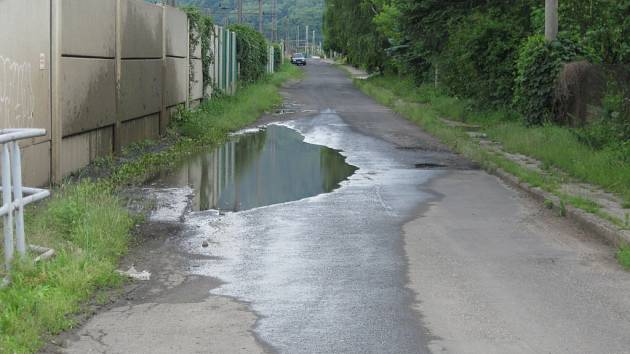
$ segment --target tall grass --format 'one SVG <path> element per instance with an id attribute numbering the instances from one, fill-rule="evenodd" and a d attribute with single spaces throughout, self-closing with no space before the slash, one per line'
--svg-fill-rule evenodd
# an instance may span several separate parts
<path id="1" fill-rule="evenodd" d="M 303 72 L 293 66 L 286 63 L 276 75 L 266 77 L 263 81 L 243 87 L 236 96 L 224 96 L 219 99 L 205 101 L 196 112 L 182 112 L 177 122 L 180 132 L 185 136 L 200 141 L 209 142 L 221 140 L 226 133 L 251 124 L 265 111 L 282 102 L 282 98 L 278 92 L 278 86 L 290 78 L 297 77 Z"/>
<path id="2" fill-rule="evenodd" d="M 438 133 L 440 137 L 453 143 L 462 144 L 458 139 L 449 138 L 452 134 L 439 127 L 438 118 L 448 118 L 480 125 L 491 138 L 501 143 L 507 151 L 531 156 L 541 161 L 545 166 L 558 168 L 577 180 L 597 185 L 622 197 L 625 205 L 630 205 L 630 165 L 627 158 L 623 156 L 617 151 L 609 149 L 595 149 L 581 142 L 576 135 L 568 128 L 550 125 L 535 127 L 527 127 L 522 124 L 517 114 L 508 109 L 481 109 L 471 101 L 449 96 L 429 86 L 416 86 L 410 81 L 391 76 L 381 76 L 356 82 L 363 90 L 385 104 L 392 106 L 400 105 L 399 99 L 420 104 L 417 112 L 409 112 L 406 116 L 414 121 L 430 115 L 430 119 L 421 119 L 424 128 Z"/>
<path id="3" fill-rule="evenodd" d="M 621 249 L 620 249 L 617 256 L 620 263 L 625 269 L 630 270 L 630 247 L 625 247 Z"/>
<path id="4" fill-rule="evenodd" d="M 42 344 L 41 333 L 54 334 L 73 326 L 73 319 L 69 315 L 78 312 L 82 303 L 89 299 L 95 290 L 121 284 L 122 280 L 114 271 L 120 256 L 126 252 L 129 239 L 129 231 L 134 221 L 108 184 L 85 182 L 79 184 L 60 188 L 49 202 L 29 210 L 26 227 L 29 242 L 53 248 L 57 251 L 56 257 L 36 265 L 25 260 L 21 262 L 17 261 L 10 274 L 12 281 L 10 286 L 0 291 L 0 353 L 19 353 L 36 351 Z"/>

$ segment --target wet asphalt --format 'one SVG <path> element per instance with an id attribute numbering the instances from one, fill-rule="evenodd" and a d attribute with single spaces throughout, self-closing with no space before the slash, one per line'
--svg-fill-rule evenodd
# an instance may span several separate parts
<path id="1" fill-rule="evenodd" d="M 419 186 L 447 172 L 442 170 L 418 169 L 415 165 L 439 162 L 455 168 L 470 168 L 469 163 L 450 153 L 440 144 L 389 110 L 375 103 L 358 91 L 339 69 L 315 61 L 306 68 L 308 74 L 305 80 L 285 91 L 286 100 L 299 108 L 296 113 L 278 123 L 299 131 L 308 143 L 322 145 L 339 150 L 358 171 L 333 192 L 302 200 L 219 216 L 202 212 L 189 215 L 185 222 L 192 227 L 185 238 L 188 252 L 211 256 L 213 260 L 196 261 L 190 268 L 194 274 L 217 277 L 226 283 L 212 294 L 232 297 L 247 303 L 259 317 L 255 330 L 258 337 L 276 351 L 286 353 L 426 353 L 429 335 L 422 323 L 422 316 L 413 310 L 414 294 L 407 287 L 407 266 L 403 244 L 402 226 L 416 215 L 418 209 L 437 197 L 420 190 Z M 206 249 L 198 247 L 204 239 L 212 245 Z"/>

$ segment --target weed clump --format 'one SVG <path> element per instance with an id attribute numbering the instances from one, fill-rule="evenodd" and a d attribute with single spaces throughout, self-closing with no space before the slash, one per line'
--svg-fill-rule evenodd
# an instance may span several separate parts
<path id="1" fill-rule="evenodd" d="M 76 185 L 62 187 L 47 204 L 35 206 L 28 211 L 26 228 L 29 242 L 56 249 L 57 256 L 49 261 L 35 264 L 29 258 L 16 263 L 10 274 L 12 285 L 0 291 L 0 349 L 4 352 L 34 352 L 42 345 L 41 333 L 56 334 L 75 324 L 69 314 L 79 312 L 81 304 L 91 296 L 95 290 L 119 285 L 123 280 L 114 271 L 120 256 L 126 252 L 134 220 L 110 187 L 105 183 L 83 182 Z"/>
<path id="2" fill-rule="evenodd" d="M 630 270 L 630 247 L 627 246 L 622 248 L 618 251 L 617 257 L 619 262 L 626 270 Z"/>

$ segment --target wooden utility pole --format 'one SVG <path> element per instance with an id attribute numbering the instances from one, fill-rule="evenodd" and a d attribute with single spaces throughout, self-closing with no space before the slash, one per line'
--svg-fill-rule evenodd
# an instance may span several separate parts
<path id="1" fill-rule="evenodd" d="M 243 0 L 238 0 L 237 3 L 237 13 L 238 23 L 241 24 L 243 23 Z"/>
<path id="2" fill-rule="evenodd" d="M 553 41 L 557 39 L 558 31 L 558 0 L 546 0 L 545 5 L 545 38 L 549 41 Z"/>
<path id="3" fill-rule="evenodd" d="M 259 6 L 259 15 L 258 13 L 259 19 L 259 31 L 262 35 L 263 33 L 263 0 L 258 0 Z"/>
<path id="4" fill-rule="evenodd" d="M 272 42 L 276 42 L 278 40 L 277 31 L 277 0 L 272 0 L 272 34 L 271 38 Z"/>
<path id="5" fill-rule="evenodd" d="M 306 25 L 305 42 L 304 49 L 306 57 L 307 55 L 308 57 L 308 52 L 309 34 L 309 27 L 310 26 Z"/>

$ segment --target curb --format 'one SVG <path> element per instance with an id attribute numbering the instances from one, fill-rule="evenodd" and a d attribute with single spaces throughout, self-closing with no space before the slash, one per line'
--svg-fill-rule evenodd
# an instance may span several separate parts
<path id="1" fill-rule="evenodd" d="M 620 230 L 617 226 L 606 220 L 600 218 L 595 215 L 569 205 L 565 205 L 565 214 L 566 218 L 576 223 L 585 231 L 603 241 L 618 248 L 624 247 L 630 245 L 630 230 Z M 553 209 L 561 213 L 560 202 L 560 198 L 537 187 L 530 187 L 529 184 L 519 181 L 517 177 L 510 174 L 501 169 L 494 169 L 489 172 L 500 178 L 511 186 L 523 191 L 541 203 L 549 200 L 553 202 Z"/>

